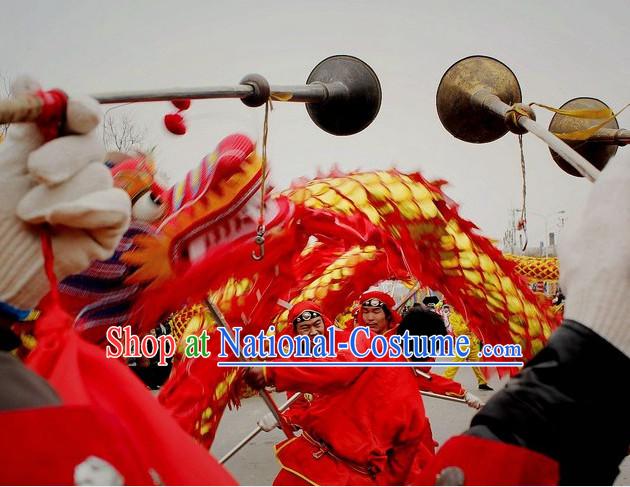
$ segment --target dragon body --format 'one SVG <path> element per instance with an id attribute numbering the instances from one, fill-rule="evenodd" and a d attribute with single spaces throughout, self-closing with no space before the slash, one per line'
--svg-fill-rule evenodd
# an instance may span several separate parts
<path id="1" fill-rule="evenodd" d="M 219 307 L 229 323 L 254 334 L 274 323 L 278 334 L 288 332 L 287 305 L 309 298 L 319 302 L 330 316 L 340 315 L 370 286 L 387 279 L 418 282 L 440 292 L 464 316 L 472 331 L 487 343 L 518 343 L 526 360 L 543 347 L 559 319 L 544 300 L 532 292 L 516 268 L 518 263 L 503 256 L 490 240 L 478 234 L 475 226 L 458 215 L 457 205 L 443 193 L 443 181 L 428 181 L 420 173 L 404 174 L 395 170 L 346 173 L 335 171 L 328 176 L 295 182 L 288 190 L 265 194 L 261 220 L 259 192 L 264 173 L 264 162 L 256 155 L 252 141 L 238 134 L 222 141 L 214 152 L 180 184 L 162 193 L 163 216 L 150 224 L 150 230 L 133 235 L 133 244 L 122 250 L 116 261 L 125 267 L 124 286 L 135 288 L 128 318 L 141 325 L 153 324 L 171 314 L 171 327 L 180 344 L 171 376 L 158 397 L 185 429 L 205 445 L 210 446 L 225 406 L 237 401 L 241 384 L 239 370 L 217 366 L 216 359 L 187 358 L 184 353 L 187 335 L 215 332 L 216 326 L 203 304 L 208 295 Z M 253 239 L 261 227 L 265 228 L 265 254 L 262 260 L 252 260 L 252 252 L 259 250 Z M 210 352 L 218 345 L 218 340 L 210 340 Z"/>

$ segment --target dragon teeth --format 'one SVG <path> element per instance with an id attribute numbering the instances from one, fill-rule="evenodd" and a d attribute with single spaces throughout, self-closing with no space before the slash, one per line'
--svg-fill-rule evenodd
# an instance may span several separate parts
<path id="1" fill-rule="evenodd" d="M 207 248 L 206 239 L 205 235 L 203 235 L 195 239 L 189 244 L 188 250 L 190 261 L 193 262 L 200 260 L 205 255 Z"/>

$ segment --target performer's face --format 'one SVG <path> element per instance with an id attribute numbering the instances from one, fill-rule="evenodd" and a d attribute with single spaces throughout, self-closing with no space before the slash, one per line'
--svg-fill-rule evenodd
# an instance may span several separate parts
<path id="1" fill-rule="evenodd" d="M 301 322 L 296 325 L 296 335 L 308 335 L 312 340 L 315 336 L 319 335 L 323 335 L 325 332 L 325 326 L 323 321 L 321 317 L 317 315 L 317 317 L 307 320 Z"/>
<path id="2" fill-rule="evenodd" d="M 362 306 L 361 312 L 362 314 L 363 320 L 370 329 L 375 333 L 380 334 L 384 333 L 387 329 L 389 325 L 389 321 L 384 311 L 381 307 Z"/>

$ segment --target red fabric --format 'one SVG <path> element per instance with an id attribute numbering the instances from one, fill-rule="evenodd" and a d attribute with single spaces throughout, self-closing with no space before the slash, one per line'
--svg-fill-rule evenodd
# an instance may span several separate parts
<path id="1" fill-rule="evenodd" d="M 332 324 L 331 320 L 323 313 L 322 309 L 319 305 L 312 301 L 303 301 L 296 304 L 290 309 L 288 319 L 289 323 L 292 324 L 294 319 L 298 317 L 301 313 L 307 310 L 314 311 L 320 314 L 326 328 Z"/>
<path id="2" fill-rule="evenodd" d="M 72 405 L 0 412 L 0 429 L 2 433 L 0 444 L 0 455 L 2 459 L 2 468 L 0 472 L 0 485 L 75 485 L 74 473 L 76 466 L 92 455 L 106 461 L 117 470 L 124 479 L 124 485 L 154 485 L 148 469 L 154 465 L 144 463 L 136 456 L 136 450 L 139 446 L 116 419 L 89 405 Z"/>
<path id="3" fill-rule="evenodd" d="M 118 445 L 127 445 L 132 453 L 133 461 L 145 471 L 152 467 L 165 484 L 235 484 L 234 479 L 214 459 L 208 452 L 194 442 L 177 424 L 129 369 L 117 360 L 105 358 L 103 350 L 82 340 L 72 328 L 72 320 L 59 306 L 55 278 L 52 272 L 52 257 L 50 240 L 46 233 L 42 238 L 46 269 L 53 290 L 42 305 L 42 316 L 35 324 L 35 335 L 39 343 L 27 360 L 26 365 L 48 381 L 58 394 L 65 406 L 77 407 L 90 411 L 90 416 L 97 424 L 108 424 L 107 430 L 113 430 L 109 436 L 118 434 L 117 441 L 103 443 L 113 449 L 112 456 L 119 457 Z M 95 435 L 99 432 L 83 427 L 85 421 L 78 424 L 64 423 L 66 429 L 79 431 L 84 436 Z M 48 448 L 59 448 L 60 438 L 66 441 L 65 436 L 60 435 Z M 138 483 L 149 483 L 139 479 Z M 37 458 L 29 454 L 31 460 Z"/>
<path id="4" fill-rule="evenodd" d="M 415 476 L 433 454 L 433 442 L 415 378 L 410 369 L 389 367 L 340 367 L 320 368 L 278 367 L 268 366 L 266 370 L 267 378 L 280 390 L 294 390 L 307 391 L 316 395 L 307 412 L 300 419 L 302 428 L 312 436 L 327 444 L 337 456 L 359 465 L 372 465 L 377 472 L 374 480 L 327 455 L 316 458 L 312 455 L 313 445 L 302 439 L 280 444 L 276 448 L 279 461 L 284 467 L 320 484 L 348 485 L 353 483 L 404 484 L 412 471 Z M 352 354 L 339 351 L 338 360 L 354 361 Z M 357 344 L 362 351 L 369 348 L 369 338 Z M 364 360 L 377 360 L 372 355 Z"/>
<path id="5" fill-rule="evenodd" d="M 281 469 L 274 480 L 272 485 L 277 486 L 296 486 L 313 485 L 300 477 L 286 470 Z"/>
<path id="6" fill-rule="evenodd" d="M 410 479 L 413 485 L 435 485 L 437 477 L 444 468 L 456 466 L 462 469 L 464 474 L 464 485 L 558 485 L 559 479 L 559 468 L 557 462 L 539 453 L 520 447 L 501 442 L 465 435 L 461 435 L 447 441 L 425 468 L 418 477 Z"/>
<path id="7" fill-rule="evenodd" d="M 183 117 L 178 113 L 173 114 L 168 114 L 164 116 L 164 124 L 168 131 L 176 135 L 184 135 L 187 130 Z"/>
<path id="8" fill-rule="evenodd" d="M 207 358 L 186 358 L 178 362 L 172 370 L 169 378 L 160 391 L 157 399 L 160 403 L 177 422 L 179 426 L 205 448 L 209 450 L 211 446 L 224 411 L 228 404 L 238 404 L 237 393 L 241 369 L 218 366 L 221 341 L 215 328 L 209 334 L 208 350 L 211 356 Z M 229 361 L 238 359 L 228 349 Z M 220 384 L 228 385 L 220 392 Z"/>
<path id="9" fill-rule="evenodd" d="M 395 309 L 395 301 L 390 295 L 380 291 L 371 291 L 363 293 L 358 300 L 361 307 L 363 302 L 369 299 L 375 298 L 383 302 L 392 315 L 390 326 L 392 328 L 398 325 L 401 321 L 401 317 Z M 360 309 L 356 320 L 360 326 L 366 326 Z"/>
<path id="10" fill-rule="evenodd" d="M 67 105 L 67 96 L 63 91 L 56 89 L 46 91 L 39 91 L 34 94 L 42 101 L 41 111 L 37 119 L 37 123 L 41 132 L 47 141 L 56 138 L 59 134 L 59 129 L 64 119 Z"/>
<path id="11" fill-rule="evenodd" d="M 135 302 L 133 310 L 137 321 L 141 323 L 153 323 L 167 312 L 172 312 L 187 303 L 202 301 L 207 295 L 209 289 L 218 289 L 230 276 L 236 280 L 256 275 L 263 276 L 275 276 L 276 263 L 295 258 L 301 249 L 301 242 L 296 241 L 297 235 L 292 216 L 293 208 L 286 198 L 281 197 L 275 200 L 279 208 L 278 213 L 267 226 L 265 258 L 257 262 L 251 258 L 252 252 L 260 250 L 254 241 L 255 232 L 245 234 L 233 241 L 225 242 L 207 249 L 206 255 L 189 268 L 176 269 L 176 276 L 161 284 L 155 283 L 143 292 Z M 247 331 L 255 334 L 254 326 L 262 328 L 263 324 L 269 322 L 260 319 L 255 311 L 247 317 L 251 320 Z M 273 300 L 274 306 L 270 308 L 258 307 L 270 320 L 279 307 L 276 303 L 278 296 Z M 235 267 L 233 262 L 247 262 L 247 265 Z M 256 293 L 251 292 L 249 299 L 257 302 Z M 282 233 L 282 238 L 275 240 L 278 233 Z M 276 292 L 272 285 L 271 294 Z"/>
<path id="12" fill-rule="evenodd" d="M 123 435 L 121 440 L 133 446 L 134 458 L 140 465 L 153 466 L 163 481 L 168 484 L 234 484 L 232 477 L 202 448 L 187 435 L 126 366 L 116 360 L 106 359 L 101 349 L 82 340 L 71 327 L 71 319 L 58 307 L 47 305 L 35 328 L 38 345 L 28 358 L 27 365 L 50 383 L 66 405 L 80 406 L 92 409 L 98 417 L 106 417 L 115 422 L 118 429 Z M 88 429 L 82 432 L 87 435 L 93 434 Z M 69 429 L 75 426 L 66 424 Z"/>
<path id="13" fill-rule="evenodd" d="M 151 195 L 155 198 L 160 202 L 164 201 L 163 200 L 162 197 L 163 193 L 167 190 L 164 187 L 154 180 L 151 184 L 150 189 Z"/>
<path id="14" fill-rule="evenodd" d="M 418 386 L 421 391 L 425 391 L 432 392 L 437 394 L 446 395 L 462 398 L 466 392 L 460 383 L 437 374 L 430 372 L 426 372 L 431 376 L 430 380 L 420 375 L 416 376 Z"/>
<path id="15" fill-rule="evenodd" d="M 369 475 L 357 471 L 349 467 L 347 463 L 336 459 L 326 453 L 318 458 L 320 448 L 307 440 L 302 436 L 285 440 L 275 446 L 276 456 L 282 468 L 272 485 L 293 485 L 293 481 L 302 482 L 295 485 L 302 485 L 306 482 L 310 485 L 384 485 L 383 481 L 378 481 Z"/>
<path id="16" fill-rule="evenodd" d="M 311 404 L 316 396 L 310 393 L 305 393 L 292 403 L 289 408 L 284 411 L 282 415 L 288 424 L 301 426 L 304 415 L 308 413 Z M 290 399 L 296 392 L 288 391 L 287 394 L 287 399 Z"/>
<path id="17" fill-rule="evenodd" d="M 191 100 L 189 99 L 176 99 L 171 101 L 171 102 L 178 110 L 183 111 L 189 109 L 191 104 Z"/>
<path id="18" fill-rule="evenodd" d="M 301 425 L 303 416 L 308 413 L 310 406 L 315 397 L 312 393 L 301 394 L 301 397 L 294 401 L 288 409 L 284 411 L 283 416 L 288 423 L 294 425 Z M 309 310 L 319 312 L 326 328 L 332 325 L 330 319 L 324 314 L 322 309 L 318 304 L 313 301 L 306 300 L 295 304 L 289 311 L 288 322 L 292 324 L 293 320 L 303 312 Z M 337 333 L 338 340 L 347 341 L 348 335 L 340 330 Z M 296 393 L 293 391 L 287 391 L 287 399 L 289 399 Z"/>

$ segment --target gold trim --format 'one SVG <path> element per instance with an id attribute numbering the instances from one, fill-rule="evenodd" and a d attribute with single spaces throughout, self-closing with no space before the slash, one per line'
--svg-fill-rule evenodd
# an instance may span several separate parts
<path id="1" fill-rule="evenodd" d="M 448 391 L 443 394 L 446 396 L 452 397 L 456 398 L 461 399 L 465 398 L 465 393 L 461 395 L 453 392 L 448 392 Z M 453 379 L 448 379 L 451 380 Z M 453 382 L 455 382 L 454 380 Z M 463 387 L 462 388 L 463 390 Z"/>
<path id="2" fill-rule="evenodd" d="M 319 484 L 308 478 L 304 475 L 292 469 L 285 466 L 282 462 L 278 456 L 278 453 L 288 445 L 301 437 L 297 436 L 290 439 L 282 444 L 282 446 L 278 449 L 278 445 L 274 445 L 274 453 L 277 461 L 281 468 L 293 474 L 309 483 L 314 486 L 319 486 Z"/>

